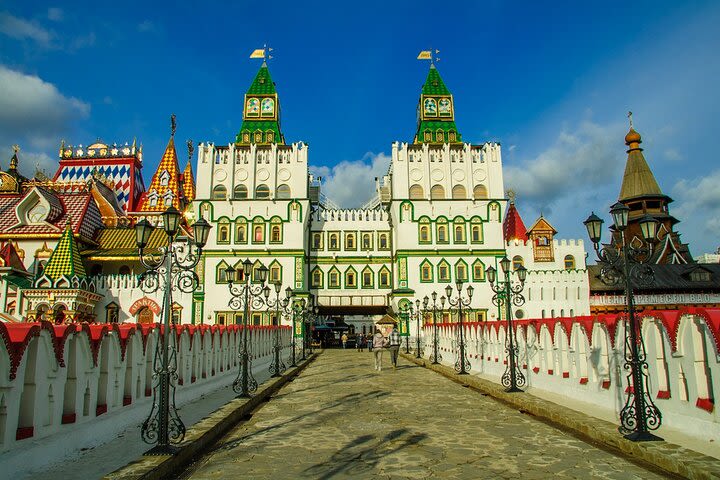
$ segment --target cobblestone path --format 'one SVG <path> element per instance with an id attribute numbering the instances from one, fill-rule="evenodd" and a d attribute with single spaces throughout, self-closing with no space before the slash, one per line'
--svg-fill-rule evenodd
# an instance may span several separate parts
<path id="1" fill-rule="evenodd" d="M 588 444 L 428 370 L 400 360 L 399 368 L 375 372 L 372 367 L 372 353 L 329 349 L 247 421 L 234 429 L 188 471 L 183 478 L 208 479 L 235 478 L 270 479 L 400 478 L 419 479 L 539 479 L 558 478 L 651 479 L 663 477 Z"/>

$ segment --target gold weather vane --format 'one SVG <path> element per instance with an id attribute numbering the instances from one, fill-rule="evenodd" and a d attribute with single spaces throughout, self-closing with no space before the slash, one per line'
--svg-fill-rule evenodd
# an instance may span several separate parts
<path id="1" fill-rule="evenodd" d="M 417 60 L 429 60 L 432 64 L 435 62 L 439 62 L 440 58 L 436 56 L 433 60 L 433 51 L 435 55 L 439 54 L 441 52 L 438 50 L 433 50 L 432 48 L 428 50 L 424 50 L 419 53 L 417 57 Z"/>
<path id="2" fill-rule="evenodd" d="M 630 126 L 631 130 L 633 128 L 633 124 L 632 111 L 629 111 L 627 115 L 629 119 Z"/>
<path id="3" fill-rule="evenodd" d="M 268 47 L 267 43 L 260 49 L 256 49 L 251 53 L 250 58 L 262 58 L 264 62 L 274 57 L 269 53 L 273 51 L 273 48 Z"/>
<path id="4" fill-rule="evenodd" d="M 506 193 L 510 203 L 513 204 L 515 203 L 516 194 L 514 190 L 510 189 L 508 189 Z"/>
<path id="5" fill-rule="evenodd" d="M 171 114 L 171 136 L 174 137 L 176 130 L 176 116 L 173 112 L 173 114 Z"/>
<path id="6" fill-rule="evenodd" d="M 14 154 L 17 154 L 20 150 L 20 149 L 19 145 L 16 144 L 12 146 L 12 148 L 14 152 Z"/>
<path id="7" fill-rule="evenodd" d="M 193 141 L 190 139 L 188 139 L 186 143 L 187 143 L 188 153 L 189 157 L 189 161 L 192 161 L 194 150 Z"/>

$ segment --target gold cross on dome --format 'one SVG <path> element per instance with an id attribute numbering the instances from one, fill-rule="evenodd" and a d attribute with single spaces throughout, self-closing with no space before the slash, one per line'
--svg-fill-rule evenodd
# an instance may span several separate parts
<path id="1" fill-rule="evenodd" d="M 629 111 L 627 115 L 629 119 L 630 127 L 632 130 L 633 126 L 633 120 L 632 115 L 633 115 L 632 111 Z"/>

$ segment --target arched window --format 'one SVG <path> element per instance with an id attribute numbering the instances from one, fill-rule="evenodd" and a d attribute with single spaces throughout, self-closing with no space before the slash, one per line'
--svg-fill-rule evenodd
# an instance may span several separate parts
<path id="1" fill-rule="evenodd" d="M 483 243 L 483 233 L 482 226 L 479 220 L 473 220 L 471 224 L 471 243 Z"/>
<path id="2" fill-rule="evenodd" d="M 476 260 L 473 264 L 473 281 L 478 282 L 485 281 L 485 266 L 480 260 Z"/>
<path id="3" fill-rule="evenodd" d="M 420 222 L 419 228 L 419 243 L 430 243 L 431 241 L 429 220 L 425 219 Z"/>
<path id="4" fill-rule="evenodd" d="M 423 199 L 424 197 L 424 193 L 423 188 L 420 184 L 415 184 L 410 187 L 409 194 L 409 198 L 412 199 Z"/>
<path id="5" fill-rule="evenodd" d="M 450 267 L 447 262 L 443 260 L 438 266 L 438 280 L 441 282 L 450 282 Z"/>
<path id="6" fill-rule="evenodd" d="M 436 229 L 436 237 L 437 243 L 449 243 L 448 230 L 447 220 L 442 218 L 437 220 Z"/>
<path id="7" fill-rule="evenodd" d="M 235 226 L 235 243 L 247 243 L 247 223 L 243 220 L 237 220 Z"/>
<path id="8" fill-rule="evenodd" d="M 461 218 L 456 218 L 454 221 L 453 237 L 454 243 L 465 243 L 466 239 L 465 238 L 465 221 Z"/>
<path id="9" fill-rule="evenodd" d="M 333 267 L 329 273 L 328 283 L 330 288 L 339 288 L 340 286 L 340 272 L 336 269 Z"/>
<path id="10" fill-rule="evenodd" d="M 357 286 L 357 281 L 356 274 L 355 270 L 351 269 L 348 269 L 345 274 L 345 287 L 348 288 L 356 288 Z"/>
<path id="11" fill-rule="evenodd" d="M 264 184 L 261 184 L 256 187 L 255 192 L 255 197 L 259 199 L 260 198 L 269 198 L 270 194 L 270 190 L 268 186 Z"/>
<path id="12" fill-rule="evenodd" d="M 253 223 L 253 235 L 252 239 L 253 243 L 262 243 L 265 241 L 264 237 L 265 231 L 265 227 L 264 223 L 262 219 L 255 219 Z"/>
<path id="13" fill-rule="evenodd" d="M 273 262 L 270 266 L 268 274 L 268 281 L 273 284 L 282 282 L 282 278 L 281 271 L 282 273 L 281 266 L 277 262 Z"/>
<path id="14" fill-rule="evenodd" d="M 431 282 L 432 280 L 432 265 L 427 261 L 426 261 L 421 264 L 420 271 L 420 278 L 422 282 Z"/>
<path id="15" fill-rule="evenodd" d="M 349 232 L 345 233 L 345 250 L 356 250 L 355 233 L 353 232 Z"/>
<path id="16" fill-rule="evenodd" d="M 212 195 L 212 199 L 215 200 L 225 200 L 227 195 L 227 190 L 225 186 L 223 185 L 218 185 L 213 188 Z"/>
<path id="17" fill-rule="evenodd" d="M 476 185 L 473 190 L 473 195 L 474 199 L 486 199 L 488 198 L 488 194 L 487 189 L 484 185 Z"/>
<path id="18" fill-rule="evenodd" d="M 455 266 L 456 281 L 457 280 L 461 280 L 459 281 L 467 282 L 468 278 L 467 271 L 467 266 L 466 264 L 462 262 L 458 262 Z"/>
<path id="19" fill-rule="evenodd" d="M 513 270 L 517 270 L 520 266 L 524 266 L 524 261 L 522 257 L 518 255 L 515 255 L 512 260 L 512 264 Z"/>
<path id="20" fill-rule="evenodd" d="M 466 199 L 467 195 L 465 187 L 462 185 L 455 185 L 452 190 L 452 198 L 455 199 Z"/>
<path id="21" fill-rule="evenodd" d="M 390 270 L 385 267 L 384 267 L 380 270 L 379 277 L 379 286 L 382 288 L 389 288 L 390 286 Z"/>
<path id="22" fill-rule="evenodd" d="M 566 255 L 564 259 L 564 265 L 566 270 L 576 269 L 575 268 L 575 260 L 574 256 L 570 255 Z"/>
<path id="23" fill-rule="evenodd" d="M 436 184 L 431 189 L 431 198 L 434 199 L 445 199 L 445 193 L 444 188 L 442 185 Z"/>
<path id="24" fill-rule="evenodd" d="M 370 233 L 362 233 L 361 240 L 362 244 L 361 245 L 361 249 L 365 251 L 372 250 L 372 237 Z"/>
<path id="25" fill-rule="evenodd" d="M 381 250 L 385 250 L 389 248 L 388 243 L 388 234 L 386 233 L 380 233 L 379 236 L 379 249 Z"/>
<path id="26" fill-rule="evenodd" d="M 119 307 L 116 303 L 112 302 L 106 306 L 106 323 L 118 323 L 119 319 Z"/>
<path id="27" fill-rule="evenodd" d="M 319 268 L 315 268 L 312 273 L 312 277 L 311 281 L 312 283 L 312 287 L 317 288 L 322 288 L 323 284 L 323 272 Z"/>
<path id="28" fill-rule="evenodd" d="M 234 199 L 244 199 L 248 198 L 248 191 L 247 187 L 243 184 L 239 184 L 234 187 L 233 196 Z"/>
<path id="29" fill-rule="evenodd" d="M 362 272 L 362 287 L 365 288 L 372 288 L 373 286 L 374 273 L 370 267 L 366 267 Z"/>
<path id="30" fill-rule="evenodd" d="M 281 199 L 290 199 L 291 197 L 291 190 L 289 185 L 285 184 L 282 184 L 277 187 L 277 191 L 276 198 Z"/>
<path id="31" fill-rule="evenodd" d="M 218 225 L 217 242 L 220 243 L 225 243 L 225 244 L 230 242 L 230 226 L 228 220 L 221 220 Z"/>
<path id="32" fill-rule="evenodd" d="M 331 250 L 339 250 L 339 234 L 336 232 L 331 232 L 328 237 L 329 243 L 328 249 Z"/>
<path id="33" fill-rule="evenodd" d="M 270 241 L 273 243 L 280 243 L 282 240 L 281 229 L 281 225 L 275 224 L 271 226 L 271 237 Z"/>

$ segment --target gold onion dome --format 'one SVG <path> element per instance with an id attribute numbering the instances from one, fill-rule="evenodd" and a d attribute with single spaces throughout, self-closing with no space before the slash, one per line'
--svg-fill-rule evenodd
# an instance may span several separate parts
<path id="1" fill-rule="evenodd" d="M 632 143 L 637 144 L 638 144 L 642 142 L 641 137 L 641 135 L 631 127 L 629 131 L 625 137 L 625 142 L 627 146 L 633 147 Z M 634 147 L 637 148 L 636 144 Z"/>

